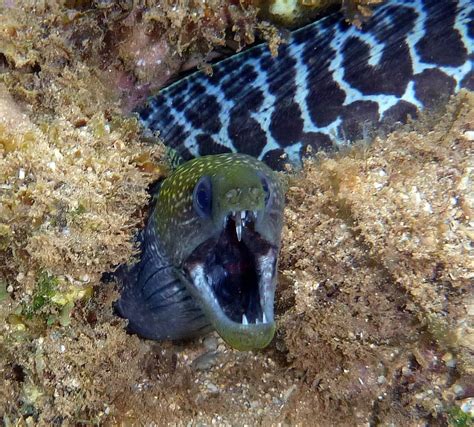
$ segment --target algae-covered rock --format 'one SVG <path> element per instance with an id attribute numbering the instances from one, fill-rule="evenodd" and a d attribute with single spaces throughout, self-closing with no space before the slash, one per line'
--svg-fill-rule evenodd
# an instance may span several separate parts
<path id="1" fill-rule="evenodd" d="M 346 425 L 432 423 L 465 423 L 473 383 L 472 336 L 472 270 L 470 248 L 472 237 L 472 94 L 461 94 L 452 101 L 447 111 L 401 129 L 387 137 L 337 155 L 307 162 L 303 171 L 290 179 L 277 302 L 278 337 L 270 348 L 260 353 L 241 353 L 228 349 L 218 337 L 212 345 L 212 362 L 197 370 L 209 351 L 209 342 L 153 343 L 125 334 L 125 321 L 114 316 L 112 306 L 118 294 L 113 284 L 101 282 L 102 274 L 134 257 L 133 236 L 144 220 L 148 200 L 147 185 L 163 175 L 162 147 L 147 143 L 135 118 L 122 114 L 144 97 L 155 74 L 157 88 L 186 61 L 201 63 L 211 47 L 224 42 L 236 48 L 254 39 L 255 24 L 273 34 L 265 24 L 256 22 L 256 8 L 232 2 L 223 16 L 218 2 L 200 2 L 195 16 L 178 4 L 162 6 L 152 1 L 144 14 L 134 2 L 74 1 L 41 3 L 4 1 L 0 5 L 3 20 L 0 24 L 0 324 L 0 412 L 3 424 L 151 424 L 166 419 L 169 423 Z"/>
<path id="2" fill-rule="evenodd" d="M 281 262 L 284 277 L 289 281 L 282 292 L 282 347 L 287 349 L 292 365 L 305 371 L 308 386 L 318 389 L 323 399 L 340 399 L 341 414 L 369 423 L 376 403 L 378 420 L 398 424 L 405 417 L 429 415 L 444 420 L 453 399 L 447 391 L 452 383 L 465 384 L 473 370 L 472 315 L 472 184 L 473 159 L 472 140 L 469 131 L 474 125 L 474 98 L 471 93 L 461 93 L 437 123 L 427 118 L 411 130 L 406 128 L 333 158 L 322 157 L 319 161 L 308 161 L 300 177 L 295 179 L 288 192 L 287 226 Z M 308 408 L 297 411 L 296 419 L 301 421 L 311 413 L 310 396 L 302 393 Z"/>

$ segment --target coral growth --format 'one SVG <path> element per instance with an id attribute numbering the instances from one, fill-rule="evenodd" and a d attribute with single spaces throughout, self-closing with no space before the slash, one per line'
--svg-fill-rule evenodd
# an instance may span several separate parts
<path id="1" fill-rule="evenodd" d="M 197 0 L 183 3 L 151 1 L 146 3 L 98 1 L 67 1 L 63 4 L 54 2 L 39 5 L 26 2 L 20 7 L 15 6 L 15 2 L 6 2 L 0 7 L 3 19 L 0 25 L 1 61 L 7 68 L 32 73 L 28 89 L 22 94 L 32 97 L 46 88 L 36 86 L 53 74 L 62 74 L 64 79 L 87 78 L 78 74 L 78 61 L 87 66 L 92 84 L 100 82 L 103 87 L 94 94 L 106 95 L 109 101 L 116 99 L 124 112 L 129 112 L 145 100 L 147 95 L 161 87 L 182 68 L 205 63 L 214 47 L 227 45 L 234 50 L 254 42 L 257 23 L 255 7 L 219 1 L 210 2 Z M 275 34 L 263 24 L 261 35 L 270 37 Z M 75 99 L 76 108 L 94 104 Z M 35 78 L 41 71 L 41 79 Z M 89 96 L 95 93 L 91 89 Z"/>
<path id="2" fill-rule="evenodd" d="M 425 122 L 413 131 L 401 130 L 368 146 L 364 145 L 340 156 L 306 163 L 302 176 L 295 180 L 288 193 L 287 229 L 281 263 L 285 285 L 280 303 L 286 310 L 282 317 L 282 343 L 294 367 L 304 371 L 307 387 L 319 391 L 322 400 L 338 400 L 342 406 L 340 414 L 349 415 L 364 423 L 371 421 L 370 417 L 399 423 L 401 416 L 420 416 L 443 417 L 455 388 L 461 398 L 473 370 L 472 287 L 471 249 L 472 237 L 472 134 L 474 123 L 474 96 L 463 93 L 433 129 Z M 307 416 L 314 410 L 311 397 L 307 406 L 296 408 L 297 418 Z"/>

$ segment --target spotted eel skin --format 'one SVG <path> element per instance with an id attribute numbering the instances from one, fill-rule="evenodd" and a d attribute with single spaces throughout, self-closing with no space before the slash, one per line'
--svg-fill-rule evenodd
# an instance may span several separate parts
<path id="1" fill-rule="evenodd" d="M 298 165 L 310 146 L 314 150 L 330 150 L 352 141 L 364 139 L 375 129 L 390 129 L 398 122 L 406 122 L 408 116 L 415 117 L 420 110 L 435 107 L 463 87 L 474 91 L 473 60 L 474 20 L 474 2 L 470 0 L 390 0 L 375 9 L 374 14 L 360 30 L 346 23 L 341 13 L 336 13 L 294 32 L 288 44 L 280 46 L 278 56 L 272 58 L 267 45 L 260 45 L 222 61 L 213 67 L 213 76 L 197 72 L 163 90 L 138 112 L 144 126 L 159 132 L 165 143 L 180 152 L 184 159 L 210 154 L 229 152 L 241 152 L 257 157 L 276 169 L 282 168 L 285 160 Z"/>

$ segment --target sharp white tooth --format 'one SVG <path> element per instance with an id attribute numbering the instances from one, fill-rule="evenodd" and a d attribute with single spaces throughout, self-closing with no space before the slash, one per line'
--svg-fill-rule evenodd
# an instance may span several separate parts
<path id="1" fill-rule="evenodd" d="M 254 218 L 256 221 L 257 217 L 258 211 L 254 210 L 256 211 L 253 211 Z"/>
<path id="2" fill-rule="evenodd" d="M 240 216 L 236 216 L 235 219 L 235 224 L 237 237 L 239 242 L 241 241 L 242 229 L 241 217 Z"/>
<path id="3" fill-rule="evenodd" d="M 235 219 L 236 215 L 236 211 L 232 211 L 232 215 Z"/>
<path id="4" fill-rule="evenodd" d="M 241 216 L 241 220 L 244 220 L 246 217 L 246 211 L 241 211 L 240 216 Z"/>
<path id="5" fill-rule="evenodd" d="M 242 228 L 241 224 L 236 225 L 236 232 L 239 243 L 241 240 Z"/>
<path id="6" fill-rule="evenodd" d="M 263 313 L 262 319 L 262 323 L 267 323 L 267 319 L 265 313 Z"/>
<path id="7" fill-rule="evenodd" d="M 244 325 L 248 325 L 248 320 L 245 314 L 243 314 L 242 317 L 242 324 Z"/>

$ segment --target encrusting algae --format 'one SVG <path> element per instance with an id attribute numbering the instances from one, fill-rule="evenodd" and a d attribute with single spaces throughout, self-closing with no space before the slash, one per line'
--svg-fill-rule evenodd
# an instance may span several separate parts
<path id="1" fill-rule="evenodd" d="M 14 8 L 11 2 L 2 2 L 0 32 L 0 414 L 3 424 L 150 423 L 162 419 L 181 424 L 190 422 L 246 424 L 409 424 L 415 421 L 456 425 L 472 423 L 468 410 L 474 381 L 472 264 L 473 94 L 464 92 L 451 101 L 446 111 L 413 123 L 389 135 L 334 156 L 322 156 L 306 162 L 304 170 L 290 179 L 277 294 L 277 337 L 269 349 L 258 353 L 232 351 L 215 335 L 189 343 L 153 343 L 124 333 L 125 322 L 114 315 L 111 308 L 118 295 L 113 285 L 100 282 L 103 273 L 134 256 L 133 235 L 143 221 L 148 198 L 146 187 L 163 174 L 161 146 L 145 143 L 136 120 L 123 115 L 144 96 L 142 90 L 155 72 L 161 85 L 188 59 L 199 63 L 212 47 L 225 40 L 204 26 L 188 40 L 183 30 L 174 29 L 171 18 L 188 19 L 184 11 L 150 9 L 165 32 L 135 32 L 140 14 L 123 12 L 106 2 L 67 2 L 65 7 Z M 115 34 L 134 47 L 144 36 L 154 38 L 164 64 L 144 72 L 138 60 L 150 58 L 151 50 L 134 57 L 120 45 L 104 60 L 104 46 L 110 49 Z M 257 15 L 241 13 L 241 22 L 250 34 L 255 23 L 242 18 Z M 169 65 L 178 43 L 183 49 L 183 57 Z M 217 17 L 218 6 L 202 13 Z"/>
<path id="2" fill-rule="evenodd" d="M 378 420 L 392 420 L 398 425 L 404 423 L 403 416 L 441 416 L 454 397 L 461 398 L 470 396 L 473 370 L 472 287 L 472 188 L 474 101 L 472 94 L 460 94 L 436 126 L 428 119 L 413 130 L 402 129 L 367 146 L 357 147 L 336 157 L 307 162 L 301 177 L 296 178 L 288 193 L 287 228 L 280 267 L 286 287 L 282 290 L 282 302 L 286 310 L 281 319 L 282 340 L 293 366 L 304 373 L 307 387 L 319 390 L 330 399 L 341 399 L 352 404 L 345 409 L 349 413 L 371 414 Z M 314 411 L 314 401 L 306 395 L 296 409 L 303 418 Z M 409 407 L 416 404 L 418 412 Z"/>

